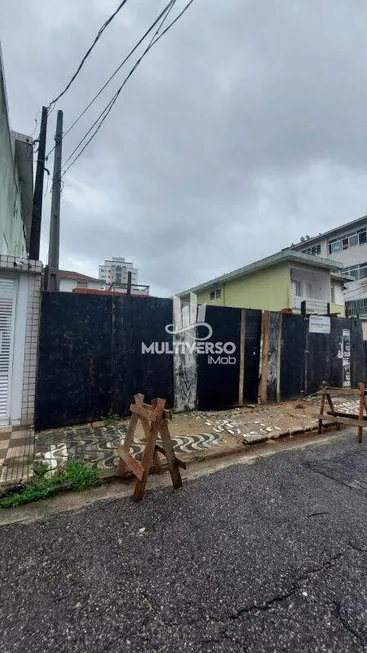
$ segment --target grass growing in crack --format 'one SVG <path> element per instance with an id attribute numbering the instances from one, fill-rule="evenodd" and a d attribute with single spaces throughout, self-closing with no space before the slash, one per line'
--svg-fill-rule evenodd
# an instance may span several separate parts
<path id="1" fill-rule="evenodd" d="M 87 465 L 83 462 L 79 461 L 67 461 L 64 471 L 58 473 L 50 477 L 45 477 L 44 467 L 35 471 L 36 475 L 28 485 L 22 486 L 19 490 L 10 489 L 4 497 L 0 499 L 0 508 L 11 508 L 50 497 L 62 492 L 84 488 L 99 485 L 101 481 L 97 467 Z"/>
<path id="2" fill-rule="evenodd" d="M 101 416 L 101 421 L 103 421 L 106 426 L 111 425 L 112 425 L 116 422 L 121 420 L 121 418 L 118 414 L 110 412 L 106 415 L 108 416 Z"/>

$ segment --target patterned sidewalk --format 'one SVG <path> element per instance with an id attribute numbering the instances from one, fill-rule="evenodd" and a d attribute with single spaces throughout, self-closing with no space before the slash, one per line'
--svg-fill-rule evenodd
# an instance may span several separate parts
<path id="1" fill-rule="evenodd" d="M 17 430 L 0 433 L 0 484 L 16 483 L 25 480 L 30 479 L 33 475 L 34 453 L 34 446 L 35 438 L 33 429 L 26 429 L 24 430 Z"/>
<path id="2" fill-rule="evenodd" d="M 117 464 L 117 456 L 116 449 L 126 439 L 127 425 L 117 424 L 119 425 L 106 427 L 96 427 L 92 426 L 63 429 L 61 434 L 59 429 L 45 433 L 37 434 L 35 445 L 36 451 L 35 460 L 46 463 L 53 468 L 69 459 L 80 460 L 96 465 L 102 470 L 113 470 Z M 232 443 L 225 433 L 202 433 L 197 435 L 173 436 L 172 441 L 175 452 L 185 459 L 200 456 L 204 452 L 214 448 L 225 446 L 231 448 L 238 447 L 238 443 L 235 439 Z M 143 438 L 135 440 L 130 451 L 137 460 L 141 460 L 145 443 Z M 162 444 L 158 438 L 158 444 Z"/>
<path id="3" fill-rule="evenodd" d="M 320 398 L 297 401 L 263 407 L 254 406 L 217 412 L 200 412 L 175 414 L 169 425 L 175 452 L 186 461 L 195 460 L 232 453 L 250 445 L 285 436 L 314 430 L 317 423 L 316 419 Z M 106 426 L 104 422 L 72 427 L 67 427 L 35 433 L 31 430 L 0 432 L 0 484 L 17 483 L 24 482 L 32 477 L 34 463 L 43 463 L 52 471 L 70 459 L 82 460 L 91 464 L 95 464 L 103 471 L 112 474 L 117 462 L 116 447 L 124 441 L 129 420 L 125 419 Z M 358 413 L 358 405 L 356 400 L 336 397 L 334 401 L 339 410 L 349 413 Z M 144 445 L 144 433 L 137 428 L 137 438 L 130 452 L 140 461 Z"/>

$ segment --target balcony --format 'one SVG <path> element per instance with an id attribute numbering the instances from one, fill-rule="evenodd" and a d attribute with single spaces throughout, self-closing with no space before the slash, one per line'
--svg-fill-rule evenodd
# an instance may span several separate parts
<path id="1" fill-rule="evenodd" d="M 312 299 L 300 296 L 293 296 L 292 309 L 301 311 L 301 305 L 303 301 L 306 301 L 307 312 L 311 312 L 317 314 L 326 314 L 327 310 L 328 302 L 322 299 Z"/>
<path id="2" fill-rule="evenodd" d="M 292 268 L 291 273 L 291 307 L 293 310 L 300 311 L 302 302 L 305 301 L 310 305 L 310 312 L 307 306 L 307 312 L 323 313 L 327 313 L 327 303 L 332 302 L 330 277 L 329 273 L 317 272 L 311 270 L 296 268 Z"/>

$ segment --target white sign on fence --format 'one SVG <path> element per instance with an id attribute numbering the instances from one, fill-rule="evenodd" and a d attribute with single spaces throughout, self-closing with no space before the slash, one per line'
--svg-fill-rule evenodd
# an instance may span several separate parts
<path id="1" fill-rule="evenodd" d="M 331 324 L 330 317 L 326 316 L 314 315 L 310 315 L 309 320 L 309 333 L 315 333 L 330 334 L 331 330 Z"/>

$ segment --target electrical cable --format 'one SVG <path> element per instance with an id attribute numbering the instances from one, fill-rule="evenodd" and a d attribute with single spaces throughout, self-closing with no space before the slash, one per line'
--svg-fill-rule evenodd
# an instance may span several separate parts
<path id="1" fill-rule="evenodd" d="M 119 5 L 115 11 L 105 22 L 99 30 L 92 44 L 89 48 L 86 53 L 83 57 L 78 67 L 75 72 L 72 76 L 70 80 L 58 96 L 51 101 L 48 107 L 49 111 L 67 91 L 71 85 L 78 75 L 84 64 L 87 59 L 105 30 L 122 8 L 126 4 L 127 0 L 122 0 Z"/>
<path id="2" fill-rule="evenodd" d="M 102 93 L 108 85 L 113 79 L 128 60 L 134 53 L 165 14 L 170 12 L 177 0 L 170 0 L 156 19 L 147 30 L 137 43 L 130 51 L 123 61 L 118 66 L 113 73 L 84 109 L 77 117 L 68 129 L 64 133 L 62 138 L 66 137 Z M 54 147 L 47 153 L 46 160 L 54 150 Z"/>
<path id="3" fill-rule="evenodd" d="M 168 16 L 176 1 L 177 0 L 171 0 L 166 7 L 165 12 L 169 6 L 167 13 L 163 17 L 162 21 L 149 43 L 147 47 L 140 57 L 136 62 L 128 75 L 125 79 L 122 85 L 118 90 L 104 109 L 91 126 L 83 137 L 76 146 L 66 161 L 64 162 L 63 167 L 64 168 L 79 148 L 96 125 L 101 119 L 101 124 L 104 120 L 104 117 L 107 117 L 108 114 L 123 87 L 131 75 L 137 67 L 143 58 L 147 53 L 154 43 L 154 40 L 158 34 Z M 99 126 L 98 125 L 97 130 L 98 132 Z"/>
<path id="4" fill-rule="evenodd" d="M 194 0 L 189 0 L 185 7 L 157 38 L 153 37 L 150 43 L 139 59 L 137 61 L 119 88 L 108 104 L 88 131 L 78 144 L 71 155 L 70 155 L 62 167 L 66 167 L 65 166 L 93 128 L 99 121 L 99 124 L 87 142 L 70 164 L 63 172 L 62 177 L 63 177 L 82 154 L 98 132 L 118 98 L 123 88 L 149 50 L 165 35 L 190 6 Z"/>

